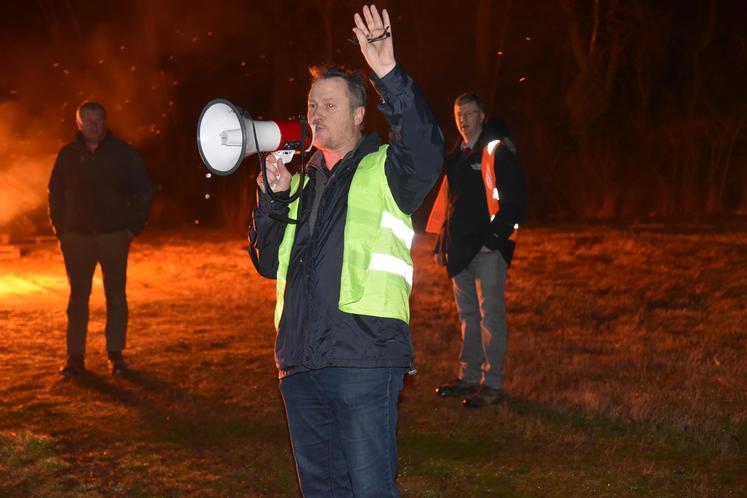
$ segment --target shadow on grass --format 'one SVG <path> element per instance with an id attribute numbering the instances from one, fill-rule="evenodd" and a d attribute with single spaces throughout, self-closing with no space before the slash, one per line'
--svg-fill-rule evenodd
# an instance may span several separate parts
<path id="1" fill-rule="evenodd" d="M 78 387 L 97 393 L 106 401 L 126 406 L 139 416 L 150 435 L 157 442 L 165 442 L 203 449 L 237 443 L 241 441 L 250 441 L 254 444 L 267 444 L 287 441 L 284 419 L 268 425 L 266 419 L 254 418 L 249 410 L 235 405 L 226 404 L 216 399 L 200 395 L 140 370 L 131 370 L 122 377 L 101 376 L 88 372 L 70 380 Z"/>

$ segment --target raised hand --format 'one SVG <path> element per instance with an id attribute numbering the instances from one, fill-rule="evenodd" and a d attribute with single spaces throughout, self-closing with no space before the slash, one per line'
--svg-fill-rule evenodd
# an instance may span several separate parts
<path id="1" fill-rule="evenodd" d="M 383 77 L 395 67 L 396 63 L 393 50 L 393 39 L 390 20 L 387 10 L 383 9 L 380 15 L 375 5 L 370 6 L 365 5 L 362 10 L 363 18 L 357 12 L 354 16 L 355 27 L 353 29 L 362 53 L 370 67 L 379 78 Z"/>

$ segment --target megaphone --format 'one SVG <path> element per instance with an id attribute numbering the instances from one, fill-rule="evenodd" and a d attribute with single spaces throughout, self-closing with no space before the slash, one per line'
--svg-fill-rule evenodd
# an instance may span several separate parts
<path id="1" fill-rule="evenodd" d="M 314 128 L 304 120 L 268 121 L 253 120 L 245 110 L 224 99 L 215 99 L 208 103 L 201 112 L 197 127 L 197 142 L 200 155 L 205 165 L 212 173 L 222 176 L 230 175 L 238 168 L 245 157 L 262 152 L 273 152 L 287 165 L 296 151 L 307 151 L 311 149 L 314 139 Z"/>

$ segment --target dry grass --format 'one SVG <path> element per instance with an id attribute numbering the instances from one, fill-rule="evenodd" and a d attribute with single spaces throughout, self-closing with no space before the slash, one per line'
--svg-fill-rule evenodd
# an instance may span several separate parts
<path id="1" fill-rule="evenodd" d="M 416 272 L 412 325 L 419 373 L 407 381 L 400 408 L 400 487 L 405 497 L 524 496 L 540 497 L 599 496 L 712 497 L 747 496 L 747 366 L 747 223 L 733 222 L 718 225 L 682 226 L 670 225 L 526 227 L 507 287 L 510 335 L 506 374 L 509 399 L 503 406 L 472 412 L 434 396 L 432 387 L 454 375 L 460 336 L 448 279 L 430 263 L 430 237 L 420 235 L 415 244 Z M 103 294 L 98 276 L 94 289 L 87 364 L 92 373 L 79 381 L 62 381 L 55 372 L 63 359 L 66 285 L 61 259 L 54 244 L 28 245 L 22 259 L 0 261 L 0 496 L 297 496 L 294 472 L 272 358 L 274 283 L 260 279 L 251 268 L 239 235 L 194 229 L 187 232 L 148 232 L 133 246 L 128 283 L 131 311 L 128 353 L 134 374 L 120 380 L 107 376 L 103 352 Z"/>

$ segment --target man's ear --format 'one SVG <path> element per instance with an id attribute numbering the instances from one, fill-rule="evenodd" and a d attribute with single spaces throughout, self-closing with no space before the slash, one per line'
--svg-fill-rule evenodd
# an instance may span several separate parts
<path id="1" fill-rule="evenodd" d="M 354 122 L 356 126 L 360 126 L 363 122 L 365 115 L 365 107 L 361 106 L 358 106 L 354 111 Z"/>

